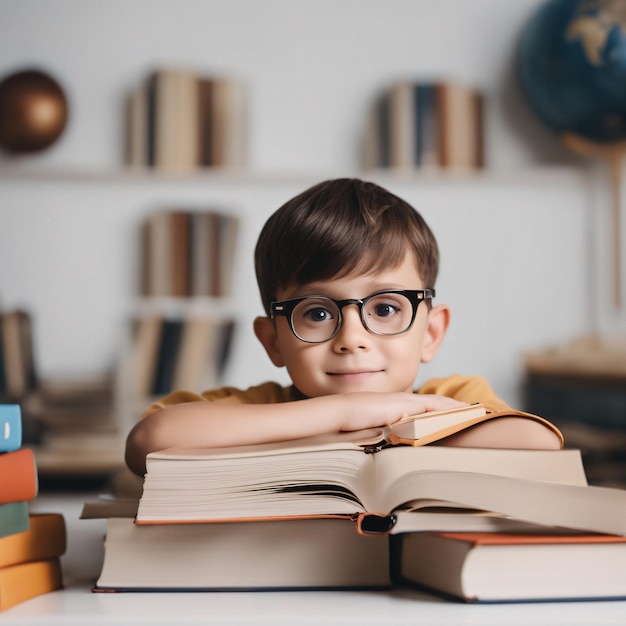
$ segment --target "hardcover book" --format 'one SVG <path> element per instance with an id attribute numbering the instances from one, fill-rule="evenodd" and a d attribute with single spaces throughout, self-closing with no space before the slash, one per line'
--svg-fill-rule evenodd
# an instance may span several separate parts
<path id="1" fill-rule="evenodd" d="M 27 501 L 19 501 L 0 504 L 0 538 L 29 530 L 29 513 Z"/>
<path id="2" fill-rule="evenodd" d="M 409 533 L 399 538 L 399 573 L 404 581 L 469 602 L 493 602 L 547 600 L 623 599 L 626 595 L 626 537 L 620 536 L 582 534 L 578 535 L 486 533 L 437 533 Z"/>
<path id="3" fill-rule="evenodd" d="M 65 522 L 63 515 L 56 513 L 31 513 L 29 519 L 29 528 L 25 531 L 0 538 L 0 568 L 6 567 L 20 563 L 47 559 L 63 555 L 66 550 L 67 543 Z"/>
<path id="4" fill-rule="evenodd" d="M 190 526 L 174 525 L 138 526 L 129 518 L 111 518 L 107 520 L 104 562 L 94 591 L 198 591 L 202 590 L 378 588 L 390 587 L 389 537 L 364 537 L 354 532 L 353 525 L 346 521 L 334 519 L 269 521 L 254 523 L 199 524 Z"/>
<path id="5" fill-rule="evenodd" d="M 0 406 L 0 453 L 18 450 L 22 444 L 22 422 L 20 404 L 4 404 Z"/>
<path id="6" fill-rule="evenodd" d="M 35 498 L 38 492 L 38 477 L 36 461 L 32 450 L 25 448 L 0 454 L 0 504 L 31 500 Z"/>
<path id="7" fill-rule="evenodd" d="M 0 569 L 0 611 L 5 610 L 20 603 L 40 595 L 53 591 L 62 587 L 62 573 L 59 557 L 17 564 Z"/>

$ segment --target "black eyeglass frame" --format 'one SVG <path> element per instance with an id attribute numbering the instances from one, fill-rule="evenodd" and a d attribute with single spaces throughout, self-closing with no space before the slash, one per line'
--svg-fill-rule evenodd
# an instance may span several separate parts
<path id="1" fill-rule="evenodd" d="M 434 298 L 436 294 L 435 289 L 428 288 L 417 290 L 381 290 L 371 294 L 363 299 L 350 299 L 336 300 L 327 296 L 311 295 L 280 301 L 275 301 L 270 304 L 270 318 L 275 320 L 278 315 L 286 317 L 291 331 L 296 338 L 306 343 L 316 344 L 328 342 L 337 335 L 343 323 L 343 307 L 353 304 L 358 306 L 362 324 L 367 331 L 373 334 L 383 336 L 392 336 L 402 334 L 410 330 L 415 320 L 419 304 L 424 301 Z M 327 300 L 334 303 L 337 307 L 339 314 L 335 329 L 329 338 L 319 341 L 313 341 L 305 339 L 298 335 L 293 326 L 293 312 L 296 306 L 302 302 L 311 299 Z M 384 333 L 373 330 L 368 325 L 364 309 L 368 301 L 383 294 L 400 294 L 407 298 L 412 306 L 412 314 L 410 322 L 407 327 L 403 330 L 392 333 Z"/>

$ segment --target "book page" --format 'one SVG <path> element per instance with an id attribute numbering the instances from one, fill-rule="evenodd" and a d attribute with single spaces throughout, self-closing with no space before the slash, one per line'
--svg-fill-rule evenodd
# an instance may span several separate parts
<path id="1" fill-rule="evenodd" d="M 202 454 L 191 452 L 186 458 L 182 450 L 176 454 L 149 455 L 147 472 L 137 514 L 137 522 L 142 523 L 174 521 L 195 522 L 241 518 L 326 515 L 350 515 L 364 511 L 363 505 L 356 493 L 360 468 L 365 463 L 371 463 L 371 456 L 357 447 L 348 449 L 304 450 L 272 454 L 267 450 L 260 455 L 238 454 Z"/>
<path id="2" fill-rule="evenodd" d="M 257 457 L 284 454 L 294 454 L 305 452 L 331 450 L 345 450 L 362 451 L 363 446 L 374 445 L 383 441 L 387 432 L 385 428 L 371 428 L 357 431 L 325 434 L 313 437 L 254 445 L 238 446 L 219 448 L 169 448 L 148 454 L 147 460 L 154 459 L 186 460 L 225 459 L 230 459 L 246 457 Z"/>
<path id="3" fill-rule="evenodd" d="M 439 498 L 438 494 L 422 493 L 419 477 L 422 472 L 429 471 L 482 473 L 576 485 L 587 485 L 586 478 L 580 452 L 576 450 L 548 451 L 544 450 L 510 450 L 450 447 L 441 446 L 407 447 L 387 448 L 373 455 L 373 467 L 363 469 L 359 478 L 363 485 L 360 489 L 364 503 L 368 510 L 387 513 L 410 501 L 422 498 Z"/>

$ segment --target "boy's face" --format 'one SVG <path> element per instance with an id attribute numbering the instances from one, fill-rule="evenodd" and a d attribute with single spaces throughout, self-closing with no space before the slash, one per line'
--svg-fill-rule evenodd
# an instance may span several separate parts
<path id="1" fill-rule="evenodd" d="M 286 317 L 278 316 L 273 324 L 268 318 L 256 318 L 255 330 L 274 364 L 286 367 L 295 386 L 308 398 L 339 393 L 365 391 L 394 392 L 411 392 L 422 361 L 430 361 L 434 356 L 442 340 L 448 325 L 448 309 L 444 306 L 434 307 L 430 312 L 423 301 L 418 307 L 414 323 L 408 331 L 398 335 L 375 335 L 363 327 L 358 306 L 350 304 L 343 308 L 343 322 L 337 334 L 326 342 L 313 344 L 301 341 L 291 331 Z M 321 295 L 336 299 L 363 299 L 376 291 L 396 289 L 424 289 L 412 252 L 407 254 L 402 263 L 394 268 L 367 275 L 356 273 L 341 278 L 295 286 L 282 290 L 277 295 L 278 300 L 314 295 Z"/>

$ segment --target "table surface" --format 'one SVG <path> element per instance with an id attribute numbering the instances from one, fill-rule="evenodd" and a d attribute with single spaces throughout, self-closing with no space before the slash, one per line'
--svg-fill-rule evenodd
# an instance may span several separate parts
<path id="1" fill-rule="evenodd" d="M 517 625 L 540 624 L 579 625 L 626 624 L 626 601 L 530 603 L 500 604 L 466 604 L 450 601 L 418 591 L 409 590 L 377 591 L 338 591 L 151 593 L 92 593 L 91 589 L 102 565 L 105 520 L 79 520 L 82 503 L 94 494 L 54 495 L 42 494 L 32 505 L 32 511 L 63 512 L 68 529 L 68 549 L 62 560 L 65 589 L 38 597 L 4 611 L 0 616 L 1 625 L 38 625 L 53 626 L 59 624 L 118 625 L 215 624 L 244 625 L 321 624 L 325 626 L 357 624 L 418 624 L 459 625 L 472 624 Z"/>

